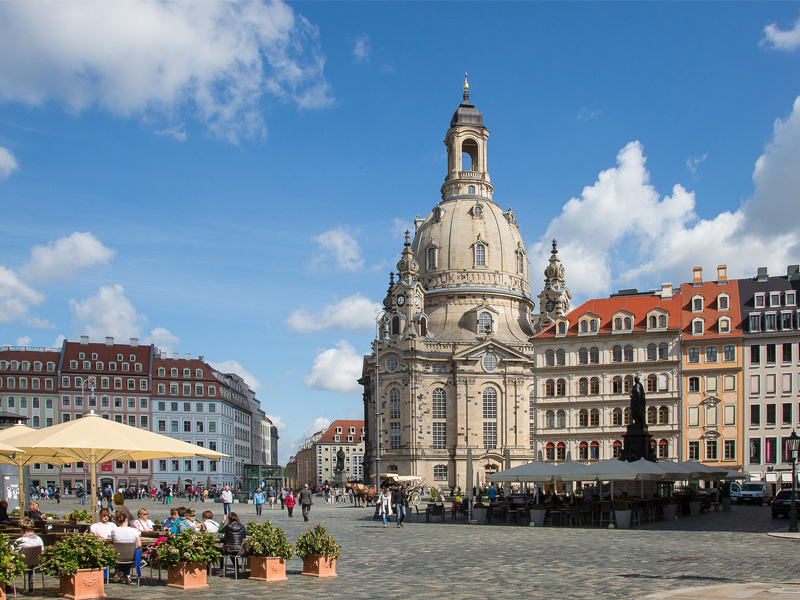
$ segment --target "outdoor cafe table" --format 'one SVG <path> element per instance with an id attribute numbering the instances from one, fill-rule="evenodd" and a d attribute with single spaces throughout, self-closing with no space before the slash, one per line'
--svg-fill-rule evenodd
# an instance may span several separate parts
<path id="1" fill-rule="evenodd" d="M 90 527 L 90 523 L 81 522 L 75 523 L 67 521 L 48 521 L 53 531 L 57 532 L 62 531 L 76 531 L 81 533 L 88 530 Z"/>

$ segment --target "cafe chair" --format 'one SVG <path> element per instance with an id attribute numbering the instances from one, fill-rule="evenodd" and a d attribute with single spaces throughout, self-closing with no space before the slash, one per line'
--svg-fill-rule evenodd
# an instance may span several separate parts
<path id="1" fill-rule="evenodd" d="M 33 587 L 34 573 L 38 571 L 41 575 L 42 579 L 42 595 L 44 595 L 45 586 L 44 573 L 40 567 L 40 558 L 42 551 L 42 546 L 37 546 L 33 547 L 24 547 L 19 549 L 19 553 L 25 565 L 23 573 L 23 583 L 24 585 L 26 573 L 28 577 L 28 591 L 33 592 Z M 14 593 L 16 598 L 16 586 L 14 581 Z"/>
<path id="2" fill-rule="evenodd" d="M 140 584 L 140 577 L 135 567 L 135 542 L 114 542 L 114 548 L 117 554 L 117 566 L 124 565 L 130 565 L 131 567 L 129 574 L 131 578 L 136 577 L 136 582 L 137 588 Z"/>

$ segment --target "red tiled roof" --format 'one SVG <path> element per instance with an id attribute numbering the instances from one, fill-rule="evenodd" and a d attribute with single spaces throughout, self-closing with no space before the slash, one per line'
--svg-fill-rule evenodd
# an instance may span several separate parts
<path id="1" fill-rule="evenodd" d="M 107 345 L 103 343 L 91 343 L 85 344 L 67 341 L 64 348 L 62 371 L 67 372 L 83 371 L 95 373 L 112 373 L 118 376 L 140 376 L 149 374 L 152 346 L 148 344 L 135 346 L 128 344 L 117 344 Z M 119 362 L 116 357 L 121 354 L 123 358 L 122 362 L 137 362 L 142 364 L 142 371 L 136 372 L 132 369 L 124 373 L 120 368 L 112 372 L 108 367 L 110 362 Z M 92 362 L 92 366 L 84 371 L 82 363 L 85 360 Z M 79 361 L 77 370 L 69 367 L 72 360 Z M 101 371 L 96 368 L 96 362 L 102 362 L 104 367 Z M 86 356 L 82 359 L 78 357 L 81 351 Z M 97 359 L 92 359 L 92 354 L 97 354 Z M 129 360 L 131 356 L 135 357 L 134 361 Z"/>
<path id="2" fill-rule="evenodd" d="M 331 424 L 323 435 L 318 439 L 316 443 L 356 443 L 360 442 L 364 424 L 364 420 L 336 420 Z M 346 435 L 353 435 L 353 442 L 346 442 Z M 349 427 L 356 429 L 354 434 L 349 433 Z M 334 441 L 335 434 L 340 436 L 339 442 Z M 336 433 L 337 427 L 341 427 L 341 433 Z"/>
<path id="3" fill-rule="evenodd" d="M 683 299 L 682 314 L 682 324 L 683 333 L 693 339 L 715 339 L 721 337 L 728 338 L 742 336 L 742 323 L 737 280 L 728 280 L 727 283 L 718 283 L 714 281 L 703 282 L 701 286 L 690 283 L 682 284 L 681 293 Z M 718 319 L 722 316 L 728 316 L 731 320 L 731 333 L 720 335 L 718 329 Z M 704 319 L 704 334 L 692 334 L 692 321 L 699 316 Z M 729 298 L 728 310 L 723 311 L 717 310 L 717 296 L 722 293 L 727 294 Z M 692 299 L 697 296 L 703 296 L 703 312 L 692 312 Z"/>

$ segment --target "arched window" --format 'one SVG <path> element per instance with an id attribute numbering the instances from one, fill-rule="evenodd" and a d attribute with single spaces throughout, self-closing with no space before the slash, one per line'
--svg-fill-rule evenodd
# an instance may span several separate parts
<path id="1" fill-rule="evenodd" d="M 591 427 L 595 427 L 599 426 L 600 422 L 600 415 L 598 409 L 592 409 L 589 415 L 590 419 L 589 420 L 589 424 Z"/>
<path id="2" fill-rule="evenodd" d="M 612 362 L 622 362 L 622 350 L 621 346 L 617 345 L 612 348 Z"/>
<path id="3" fill-rule="evenodd" d="M 658 359 L 661 360 L 666 360 L 668 357 L 668 345 L 665 343 L 660 343 L 658 349 Z"/>
<path id="4" fill-rule="evenodd" d="M 621 376 L 614 376 L 612 380 L 612 393 L 617 394 L 621 394 L 623 389 L 622 386 L 622 380 Z"/>
<path id="5" fill-rule="evenodd" d="M 447 419 L 446 402 L 446 391 L 442 388 L 435 388 L 432 394 L 432 419 Z"/>
<path id="6" fill-rule="evenodd" d="M 669 458 L 669 442 L 665 439 L 663 439 L 658 442 L 658 459 L 665 459 Z"/>
<path id="7" fill-rule="evenodd" d="M 590 350 L 590 363 L 593 364 L 599 364 L 599 349 L 596 347 L 592 347 Z"/>
<path id="8" fill-rule="evenodd" d="M 669 408 L 666 406 L 661 406 L 658 410 L 658 423 L 664 425 L 669 424 Z"/>
<path id="9" fill-rule="evenodd" d="M 658 378 L 658 387 L 659 391 L 667 391 L 669 387 L 668 384 L 668 376 L 665 374 L 660 374 Z"/>
<path id="10" fill-rule="evenodd" d="M 158 376 L 161 377 L 165 377 L 166 375 L 166 371 L 164 367 L 159 367 L 158 372 Z"/>
<path id="11" fill-rule="evenodd" d="M 588 395 L 589 382 L 587 378 L 584 377 L 579 379 L 578 391 L 579 395 L 583 396 Z"/>
<path id="12" fill-rule="evenodd" d="M 588 444 L 585 442 L 580 442 L 578 446 L 578 456 L 579 460 L 588 460 L 589 455 L 588 450 Z"/>
<path id="13" fill-rule="evenodd" d="M 632 376 L 630 375 L 626 375 L 623 381 L 623 392 L 625 393 L 629 393 L 632 388 L 634 381 Z"/>
<path id="14" fill-rule="evenodd" d="M 624 326 L 625 330 L 631 330 L 632 328 L 632 318 L 630 317 L 625 317 L 624 320 Z"/>
<path id="15" fill-rule="evenodd" d="M 492 315 L 488 312 L 484 311 L 479 314 L 478 321 L 478 334 L 488 334 L 492 332 Z"/>
<path id="16" fill-rule="evenodd" d="M 555 446 L 553 443 L 549 443 L 546 445 L 545 452 L 545 459 L 549 461 L 551 461 L 555 460 Z"/>
<path id="17" fill-rule="evenodd" d="M 623 326 L 622 325 L 622 319 L 618 317 L 614 319 L 614 330 L 622 330 Z"/>
<path id="18" fill-rule="evenodd" d="M 556 414 L 556 426 L 559 428 L 566 428 L 566 414 L 564 410 L 558 410 Z"/>
<path id="19" fill-rule="evenodd" d="M 565 364 L 565 352 L 563 349 L 559 349 L 556 353 L 556 361 L 557 365 L 562 366 L 566 365 Z M 560 325 L 564 325 L 563 321 Z"/>
<path id="20" fill-rule="evenodd" d="M 517 263 L 518 273 L 520 274 L 524 274 L 524 255 L 522 252 L 518 252 L 517 257 Z"/>
<path id="21" fill-rule="evenodd" d="M 589 354 L 588 349 L 584 347 L 579 349 L 579 364 L 583 365 L 588 364 L 589 360 Z"/>
<path id="22" fill-rule="evenodd" d="M 590 380 L 590 395 L 600 395 L 600 381 L 598 377 L 592 377 Z"/>
<path id="23" fill-rule="evenodd" d="M 646 389 L 648 393 L 657 391 L 657 377 L 654 373 L 647 376 L 646 383 Z"/>
<path id="24" fill-rule="evenodd" d="M 598 328 L 598 322 L 595 318 L 590 321 L 590 331 L 593 332 L 597 332 Z"/>
<path id="25" fill-rule="evenodd" d="M 599 443 L 596 441 L 592 441 L 589 446 L 589 458 L 592 460 L 597 460 L 600 458 L 599 447 Z"/>
<path id="26" fill-rule="evenodd" d="M 468 187 L 468 194 L 475 194 L 475 190 L 476 190 L 475 186 L 471 185 L 469 186 Z"/>
<path id="27" fill-rule="evenodd" d="M 424 316 L 420 318 L 420 334 L 423 338 L 428 336 L 427 327 L 427 320 Z"/>
<path id="28" fill-rule="evenodd" d="M 434 481 L 447 481 L 448 477 L 448 467 L 445 465 L 435 465 L 433 469 L 433 475 Z"/>
<path id="29" fill-rule="evenodd" d="M 561 378 L 556 381 L 556 396 L 566 396 L 566 383 L 565 379 Z"/>
<path id="30" fill-rule="evenodd" d="M 578 419 L 579 423 L 579 427 L 588 427 L 589 417 L 588 411 L 584 409 L 579 411 Z"/>
<path id="31" fill-rule="evenodd" d="M 545 362 L 546 366 L 554 366 L 555 364 L 555 352 L 552 350 L 547 350 L 545 353 Z"/>
<path id="32" fill-rule="evenodd" d="M 612 412 L 612 426 L 621 426 L 623 419 L 622 410 L 618 408 L 614 408 Z"/>
<path id="33" fill-rule="evenodd" d="M 551 429 L 555 427 L 555 415 L 554 411 L 550 410 L 546 412 L 546 420 L 545 418 L 546 428 L 547 428 Z"/>
<path id="34" fill-rule="evenodd" d="M 427 256 L 427 266 L 428 270 L 435 270 L 437 266 L 436 255 L 436 247 L 432 247 L 428 249 Z"/>
<path id="35" fill-rule="evenodd" d="M 649 406 L 647 409 L 647 425 L 653 425 L 657 424 L 657 408 L 654 406 Z"/>
<path id="36" fill-rule="evenodd" d="M 389 398 L 390 410 L 389 419 L 400 419 L 400 391 L 398 387 L 394 387 L 390 389 Z"/>
<path id="37" fill-rule="evenodd" d="M 624 361 L 627 362 L 633 362 L 634 358 L 633 347 L 632 345 L 626 345 L 624 348 Z"/>
<path id="38" fill-rule="evenodd" d="M 657 358 L 657 347 L 653 342 L 647 346 L 647 361 L 655 361 Z"/>
<path id="39" fill-rule="evenodd" d="M 484 244 L 479 243 L 474 246 L 475 260 L 475 266 L 486 266 L 486 250 Z"/>
<path id="40" fill-rule="evenodd" d="M 563 335 L 567 334 L 566 333 L 566 323 L 562 321 L 558 323 L 558 334 Z"/>
<path id="41" fill-rule="evenodd" d="M 551 397 L 555 395 L 555 383 L 553 379 L 548 379 L 545 383 L 545 391 L 544 396 Z"/>
<path id="42" fill-rule="evenodd" d="M 559 442 L 556 446 L 556 460 L 562 461 L 566 459 L 566 447 L 563 442 Z"/>
<path id="43" fill-rule="evenodd" d="M 487 387 L 483 392 L 483 419 L 497 419 L 497 391 L 491 387 Z"/>
<path id="44" fill-rule="evenodd" d="M 35 415 L 34 415 L 32 419 L 32 424 L 33 428 L 39 428 L 40 426 L 40 417 Z"/>
<path id="45" fill-rule="evenodd" d="M 666 328 L 667 326 L 667 316 L 665 315 L 660 315 L 659 318 L 659 327 L 662 328 Z"/>
<path id="46" fill-rule="evenodd" d="M 612 457 L 617 459 L 621 459 L 622 455 L 622 448 L 623 450 L 622 442 L 618 440 L 615 440 L 612 445 Z"/>
<path id="47" fill-rule="evenodd" d="M 400 317 L 395 315 L 392 319 L 391 326 L 391 333 L 394 335 L 399 335 L 400 333 Z"/>
<path id="48" fill-rule="evenodd" d="M 589 329 L 588 321 L 583 319 L 580 323 L 580 332 L 583 333 L 587 333 Z"/>
<path id="49" fill-rule="evenodd" d="M 657 328 L 657 319 L 655 315 L 651 315 L 648 320 L 648 328 L 653 329 Z"/>

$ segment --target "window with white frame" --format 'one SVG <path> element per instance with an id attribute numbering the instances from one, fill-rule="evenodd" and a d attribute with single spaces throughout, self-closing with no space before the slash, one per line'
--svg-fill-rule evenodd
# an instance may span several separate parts
<path id="1" fill-rule="evenodd" d="M 487 334 L 492 332 L 492 316 L 489 312 L 485 311 L 479 314 L 478 319 L 478 334 Z"/>
<path id="2" fill-rule="evenodd" d="M 702 335 L 704 332 L 704 320 L 700 318 L 697 318 L 692 321 L 692 335 Z"/>
<path id="3" fill-rule="evenodd" d="M 433 477 L 434 481 L 448 481 L 448 467 L 445 465 L 435 465 L 433 469 Z"/>

